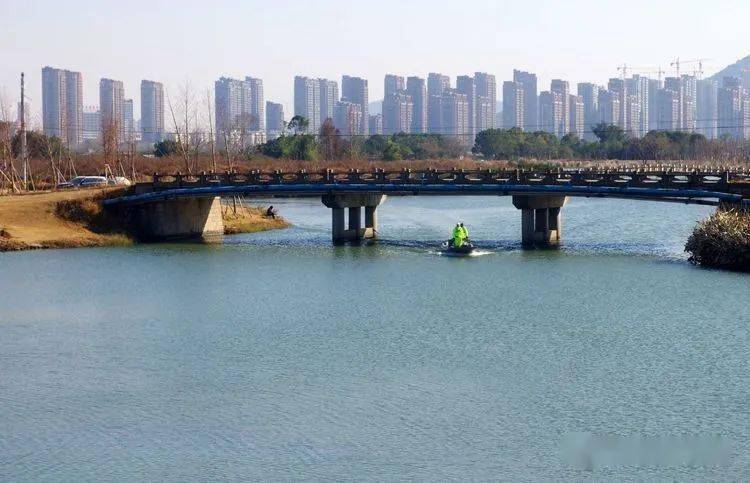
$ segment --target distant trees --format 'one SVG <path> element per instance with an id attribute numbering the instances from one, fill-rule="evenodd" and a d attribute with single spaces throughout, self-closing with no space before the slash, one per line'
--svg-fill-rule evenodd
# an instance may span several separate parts
<path id="1" fill-rule="evenodd" d="M 153 154 L 157 157 L 165 157 L 179 154 L 181 153 L 180 144 L 173 140 L 164 140 L 154 144 L 154 149 Z"/>
<path id="2" fill-rule="evenodd" d="M 701 134 L 675 131 L 651 131 L 641 138 L 631 138 L 618 126 L 602 123 L 591 129 L 598 140 L 592 142 L 580 139 L 574 134 L 570 133 L 559 139 L 551 133 L 543 132 L 525 132 L 518 128 L 504 129 L 490 129 L 478 133 L 472 151 L 476 154 L 492 159 L 509 160 L 528 158 L 544 160 L 559 159 L 595 159 L 640 160 L 699 159 L 715 158 L 728 151 L 724 146 L 725 140 L 709 140 Z"/>

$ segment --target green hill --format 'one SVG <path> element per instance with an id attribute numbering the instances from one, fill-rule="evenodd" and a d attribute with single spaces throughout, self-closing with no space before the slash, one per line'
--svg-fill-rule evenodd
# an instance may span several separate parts
<path id="1" fill-rule="evenodd" d="M 738 77 L 743 78 L 743 71 L 745 71 L 745 75 L 750 74 L 750 55 L 749 55 L 726 67 L 712 76 L 711 79 L 721 83 L 724 77 L 729 76 Z"/>

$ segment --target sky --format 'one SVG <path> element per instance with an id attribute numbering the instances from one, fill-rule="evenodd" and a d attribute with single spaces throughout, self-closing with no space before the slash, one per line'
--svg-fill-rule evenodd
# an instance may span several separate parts
<path id="1" fill-rule="evenodd" d="M 288 118 L 292 112 L 294 74 L 340 80 L 343 73 L 368 78 L 371 101 L 383 98 L 383 75 L 388 73 L 425 76 L 432 71 L 454 76 L 481 71 L 497 75 L 499 97 L 502 81 L 511 79 L 514 67 L 538 74 L 540 90 L 547 89 L 552 78 L 570 80 L 573 93 L 577 82 L 590 81 L 601 83 L 620 75 L 616 67 L 625 63 L 648 73 L 659 66 L 672 73 L 669 63 L 678 57 L 684 60 L 707 58 L 703 68 L 708 76 L 750 53 L 750 39 L 747 35 L 750 1 L 643 0 L 617 1 L 566 0 L 483 1 L 475 0 L 381 0 L 368 2 L 353 0 L 218 0 L 209 1 L 117 0 L 0 0 L 0 97 L 14 109 L 19 97 L 19 72 L 26 72 L 28 99 L 32 108 L 32 124 L 41 117 L 41 68 L 46 65 L 82 72 L 85 105 L 98 105 L 98 81 L 103 76 L 124 81 L 126 98 L 133 98 L 138 119 L 140 79 L 161 80 L 173 99 L 187 82 L 202 98 L 219 76 L 263 78 L 266 99 L 283 103 Z M 683 72 L 694 69 L 696 64 L 683 64 Z"/>

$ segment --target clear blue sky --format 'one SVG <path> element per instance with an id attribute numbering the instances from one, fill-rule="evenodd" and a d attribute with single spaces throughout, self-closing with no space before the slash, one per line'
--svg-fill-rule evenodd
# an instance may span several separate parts
<path id="1" fill-rule="evenodd" d="M 98 81 L 101 76 L 124 80 L 126 95 L 135 99 L 137 112 L 141 78 L 163 81 L 173 95 L 188 78 L 195 89 L 205 92 L 220 75 L 263 77 L 267 99 L 281 101 L 291 113 L 293 75 L 300 74 L 338 79 L 345 73 L 369 78 L 371 101 L 382 97 L 384 73 L 424 75 L 433 70 L 452 76 L 482 70 L 496 74 L 499 83 L 510 78 L 514 67 L 536 72 L 544 89 L 552 78 L 602 82 L 619 75 L 615 67 L 625 62 L 634 66 L 661 66 L 669 70 L 669 61 L 678 56 L 684 59 L 707 57 L 705 70 L 710 74 L 750 53 L 750 38 L 747 34 L 750 5 L 748 0 L 675 0 L 612 2 L 605 0 L 534 1 L 416 0 L 343 1 L 265 0 L 164 1 L 0 0 L 0 63 L 0 94 L 15 105 L 18 99 L 17 74 L 26 71 L 34 114 L 41 110 L 41 66 L 49 65 L 83 72 L 85 104 L 98 104 Z"/>

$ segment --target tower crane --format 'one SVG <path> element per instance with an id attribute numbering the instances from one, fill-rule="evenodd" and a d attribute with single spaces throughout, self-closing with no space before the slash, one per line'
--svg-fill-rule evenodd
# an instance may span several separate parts
<path id="1" fill-rule="evenodd" d="M 692 64 L 697 63 L 698 67 L 695 72 L 699 78 L 703 73 L 703 62 L 712 59 L 706 58 L 702 58 L 687 60 L 682 60 L 682 62 L 678 56 L 674 61 L 670 63 L 670 67 L 675 67 L 677 77 L 681 76 L 680 75 L 680 66 L 684 64 Z"/>

